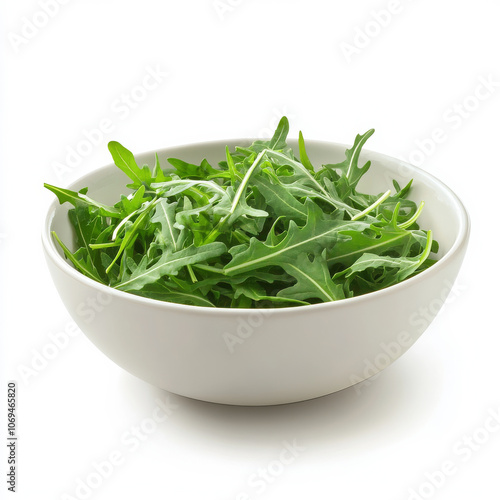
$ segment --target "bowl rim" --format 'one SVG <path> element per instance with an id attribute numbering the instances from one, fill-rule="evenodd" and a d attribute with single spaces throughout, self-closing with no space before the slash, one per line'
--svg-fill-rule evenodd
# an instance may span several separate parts
<path id="1" fill-rule="evenodd" d="M 58 252 L 51 234 L 51 225 L 57 208 L 62 206 L 57 198 L 50 203 L 45 217 L 41 236 L 43 249 L 47 257 L 63 272 L 84 285 L 94 288 L 98 291 L 150 307 L 196 314 L 277 315 L 299 312 L 304 313 L 317 311 L 323 308 L 349 307 L 387 295 L 397 293 L 424 280 L 433 273 L 438 273 L 454 256 L 467 246 L 470 234 L 470 216 L 461 200 L 450 187 L 433 175 L 419 167 L 397 158 L 368 149 L 363 149 L 362 157 L 368 156 L 382 162 L 386 161 L 397 162 L 410 172 L 414 171 L 448 195 L 455 205 L 459 222 L 458 233 L 451 247 L 435 264 L 417 275 L 383 289 L 365 294 L 336 301 L 300 306 L 290 306 L 275 308 L 251 308 L 207 307 L 175 303 L 153 299 L 118 290 L 95 281 L 79 272 L 64 258 Z M 211 147 L 218 146 L 250 144 L 260 138 L 231 138 L 178 144 L 134 154 L 135 158 L 166 154 L 170 150 L 193 147 Z M 113 168 L 117 168 L 114 163 L 108 163 L 82 175 L 67 185 L 68 189 L 81 189 L 86 180 Z M 350 148 L 346 144 L 330 141 L 314 140 L 307 140 L 307 144 L 327 147 Z M 288 145 L 296 146 L 298 138 L 288 138 Z"/>

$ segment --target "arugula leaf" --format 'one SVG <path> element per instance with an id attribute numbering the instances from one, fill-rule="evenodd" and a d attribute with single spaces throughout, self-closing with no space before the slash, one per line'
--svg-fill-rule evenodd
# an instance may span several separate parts
<path id="1" fill-rule="evenodd" d="M 111 141 L 108 146 L 116 166 L 130 178 L 132 193 L 119 199 L 112 207 L 89 198 L 85 187 L 78 192 L 45 184 L 57 197 L 59 202 L 74 205 L 67 213 L 74 231 L 73 252 L 54 233 L 54 238 L 73 267 L 89 278 L 119 290 L 154 299 L 204 307 L 224 307 L 239 308 L 292 307 L 339 300 L 385 288 L 420 273 L 434 264 L 438 245 L 430 232 L 419 228 L 418 219 L 425 206 L 410 199 L 412 181 L 402 188 L 393 181 L 394 194 L 389 190 L 376 194 L 358 192 L 357 185 L 371 164 L 358 165 L 361 151 L 373 130 L 357 136 L 341 163 L 321 165 L 317 171 L 309 158 L 303 135 L 299 132 L 298 159 L 287 143 L 289 120 L 283 116 L 270 140 L 256 140 L 249 146 L 221 150 L 221 160 L 215 168 L 204 158 L 199 164 L 169 157 L 170 169 L 163 171 L 157 154 L 153 166 L 139 166 L 131 152 L 116 141 Z"/>
<path id="2" fill-rule="evenodd" d="M 314 167 L 310 161 L 308 157 L 302 132 L 300 130 L 299 133 L 299 150 L 300 160 L 305 167 L 314 175 L 315 171 Z"/>
<path id="3" fill-rule="evenodd" d="M 304 222 L 307 217 L 307 210 L 304 204 L 295 197 L 288 186 L 281 183 L 278 177 L 275 182 L 264 175 L 254 176 L 253 184 L 264 197 L 268 206 L 273 210 L 271 212 L 277 217 L 286 217 L 299 222 Z"/>
<path id="4" fill-rule="evenodd" d="M 181 280 L 171 277 L 168 281 L 163 279 L 150 284 L 146 285 L 140 290 L 131 290 L 131 293 L 158 300 L 205 307 L 216 307 L 212 302 L 203 295 L 200 291 L 196 289 L 185 280 Z"/>
<path id="5" fill-rule="evenodd" d="M 307 253 L 300 254 L 295 262 L 283 264 L 283 268 L 298 281 L 294 286 L 279 291 L 277 295 L 284 298 L 291 298 L 300 300 L 311 299 L 318 299 L 323 302 L 339 300 L 345 298 L 342 285 L 334 283 L 330 273 L 325 255 L 327 251 L 323 251 L 320 255 L 316 254 L 311 262 Z"/>
<path id="6" fill-rule="evenodd" d="M 125 230 L 125 234 L 122 240 L 117 253 L 115 257 L 110 264 L 106 270 L 106 274 L 110 272 L 112 267 L 122 254 L 128 246 L 129 248 L 134 244 L 135 240 L 139 235 L 139 231 L 141 227 L 147 223 L 147 217 L 149 213 L 156 203 L 154 202 L 149 202 L 144 208 L 140 214 L 135 221 L 131 223 L 127 221 L 124 225 Z M 118 225 L 116 229 L 114 234 L 117 234 L 117 230 L 119 229 L 120 225 Z"/>
<path id="7" fill-rule="evenodd" d="M 291 219 L 286 236 L 275 246 L 252 237 L 248 246 L 243 245 L 229 250 L 233 258 L 230 263 L 225 266 L 224 270 L 226 274 L 231 275 L 271 265 L 281 265 L 284 259 L 292 259 L 304 252 L 315 253 L 330 248 L 342 237 L 339 231 L 356 228 L 361 231 L 367 227 L 366 222 L 356 221 L 348 221 L 322 218 L 322 212 L 313 203 L 308 203 L 308 215 L 306 225 L 301 228 Z"/>
<path id="8" fill-rule="evenodd" d="M 260 286 L 252 281 L 249 283 L 245 283 L 236 287 L 235 289 L 234 298 L 237 299 L 243 295 L 252 301 L 259 303 L 269 303 L 276 307 L 293 305 L 308 305 L 309 303 L 300 299 L 291 297 L 281 296 L 279 292 L 277 296 L 267 295 L 265 288 Z"/>
<path id="9" fill-rule="evenodd" d="M 349 237 L 338 242 L 331 250 L 328 255 L 328 263 L 330 266 L 334 264 L 350 265 L 361 256 L 365 253 L 372 253 L 376 255 L 380 255 L 389 250 L 396 250 L 400 247 L 405 246 L 411 240 L 413 236 L 410 232 L 399 229 L 387 228 L 374 230 L 372 226 L 372 230 L 368 231 L 342 230 L 341 235 Z"/>
<path id="10" fill-rule="evenodd" d="M 68 202 L 74 206 L 85 205 L 89 207 L 94 207 L 99 209 L 101 215 L 111 217 L 120 217 L 120 211 L 114 207 L 105 205 L 93 200 L 86 195 L 88 188 L 84 188 L 77 192 L 70 190 L 61 188 L 45 183 L 44 186 L 55 194 L 61 204 Z"/>
<path id="11" fill-rule="evenodd" d="M 122 195 L 119 203 L 115 204 L 115 207 L 122 211 L 124 214 L 128 215 L 136 211 L 145 203 L 151 200 L 151 196 L 144 195 L 146 190 L 145 185 L 141 185 L 132 195 L 126 196 Z"/>
<path id="12" fill-rule="evenodd" d="M 117 167 L 121 170 L 134 182 L 130 187 L 139 188 L 145 179 L 144 173 L 138 166 L 132 153 L 116 141 L 112 141 L 108 143 L 108 148 Z"/>
<path id="13" fill-rule="evenodd" d="M 94 275 L 100 275 L 98 268 L 101 268 L 99 256 L 99 252 L 91 246 L 98 240 L 100 235 L 104 232 L 107 226 L 105 218 L 101 215 L 98 209 L 84 207 L 80 205 L 68 212 L 69 218 L 75 230 L 75 234 L 76 242 L 79 247 L 80 253 L 84 255 L 88 264 L 88 268 Z"/>
<path id="14" fill-rule="evenodd" d="M 363 167 L 358 167 L 358 160 L 363 146 L 369 138 L 374 132 L 373 128 L 364 134 L 356 136 L 354 144 L 351 148 L 346 150 L 345 154 L 346 158 L 342 162 L 335 164 L 327 164 L 323 166 L 323 170 L 319 172 L 320 176 L 327 172 L 329 173 L 331 180 L 337 183 L 338 187 L 337 189 L 342 199 L 344 199 L 350 194 L 354 192 L 357 185 L 362 176 L 367 172 L 370 166 L 369 160 Z M 340 178 L 337 177 L 340 170 Z"/>
<path id="15" fill-rule="evenodd" d="M 281 118 L 276 130 L 273 136 L 269 142 L 269 149 L 281 150 L 286 147 L 286 139 L 289 132 L 289 124 L 288 120 L 285 116 Z"/>
<path id="16" fill-rule="evenodd" d="M 165 199 L 161 199 L 156 205 L 154 214 L 151 219 L 152 224 L 159 224 L 161 229 L 157 233 L 156 242 L 160 245 L 175 252 L 181 248 L 178 242 L 180 230 L 175 224 L 176 209 L 178 202 L 167 203 L 169 202 Z"/>
<path id="17" fill-rule="evenodd" d="M 203 159 L 200 165 L 192 164 L 176 158 L 169 158 L 168 161 L 175 169 L 175 174 L 179 176 L 179 178 L 192 180 L 195 179 L 199 179 L 204 180 L 214 178 L 226 178 L 230 177 L 230 173 L 215 169 L 210 165 L 206 159 Z"/>
<path id="18" fill-rule="evenodd" d="M 120 283 L 114 286 L 118 289 L 126 291 L 138 290 L 147 284 L 155 282 L 160 278 L 166 275 L 175 276 L 182 267 L 206 261 L 212 258 L 218 257 L 226 251 L 226 247 L 223 243 L 215 242 L 199 247 L 192 245 L 176 252 L 165 251 L 157 262 L 151 265 L 147 256 L 143 257 L 138 266 L 134 267 L 130 273 L 126 273 Z"/>
<path id="19" fill-rule="evenodd" d="M 365 253 L 360 257 L 347 269 L 334 275 L 333 280 L 338 283 L 342 283 L 343 278 L 348 282 L 352 282 L 355 278 L 371 276 L 371 281 L 376 281 L 378 289 L 382 289 L 400 282 L 412 275 L 427 259 L 431 251 L 432 239 L 432 232 L 428 230 L 427 235 L 426 244 L 420 255 L 413 257 L 392 257 L 385 255 L 378 255 L 369 253 Z M 369 269 L 374 270 L 383 269 L 379 276 L 372 273 L 362 273 Z"/>
<path id="20" fill-rule="evenodd" d="M 158 155 L 155 158 L 155 165 L 152 173 L 150 168 L 146 165 L 140 168 L 137 164 L 133 154 L 127 149 L 119 143 L 115 141 L 110 141 L 108 144 L 108 148 L 117 167 L 125 173 L 134 183 L 128 185 L 128 187 L 138 189 L 142 185 L 148 186 L 153 183 L 163 182 L 169 179 L 164 174 L 160 166 Z"/>
<path id="21" fill-rule="evenodd" d="M 52 232 L 53 237 L 61 247 L 67 259 L 71 261 L 75 268 L 85 275 L 98 282 L 102 283 L 100 276 L 96 273 L 95 268 L 93 264 L 90 260 L 90 258 L 85 259 L 81 254 L 80 249 L 74 254 L 69 250 L 59 238 L 55 232 Z M 80 252 L 80 255 L 77 254 Z"/>

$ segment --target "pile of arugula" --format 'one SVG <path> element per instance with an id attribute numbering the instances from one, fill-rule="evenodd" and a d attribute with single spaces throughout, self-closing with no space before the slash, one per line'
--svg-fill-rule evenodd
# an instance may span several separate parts
<path id="1" fill-rule="evenodd" d="M 394 180 L 395 195 L 389 191 L 375 196 L 356 191 L 357 183 L 370 167 L 370 161 L 360 167 L 358 161 L 361 149 L 374 130 L 358 135 L 343 162 L 314 168 L 307 154 L 303 136 L 299 133 L 299 159 L 285 143 L 290 124 L 284 116 L 270 141 L 257 140 L 250 147 L 236 147 L 233 153 L 226 146 L 226 158 L 215 168 L 204 159 L 198 166 L 178 159 L 168 159 L 173 168 L 162 172 L 157 156 L 154 168 L 138 166 L 131 152 L 115 141 L 108 144 L 115 164 L 131 179 L 132 194 L 124 196 L 113 206 L 104 205 L 88 197 L 86 188 L 76 192 L 45 184 L 58 198 L 60 203 L 68 202 L 75 206 L 69 212 L 78 249 L 73 252 L 53 233 L 68 260 L 84 275 L 116 289 L 159 300 L 200 306 L 249 308 L 294 306 L 339 300 L 382 289 L 415 275 L 436 262 L 428 256 L 438 249 L 430 231 L 420 230 L 416 221 L 423 208 L 407 198 L 412 182 L 402 188 Z"/>

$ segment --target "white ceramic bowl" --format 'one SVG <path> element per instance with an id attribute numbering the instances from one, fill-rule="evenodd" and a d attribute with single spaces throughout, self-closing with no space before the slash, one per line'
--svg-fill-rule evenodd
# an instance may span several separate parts
<path id="1" fill-rule="evenodd" d="M 272 310 L 238 309 L 215 309 L 161 302 L 110 289 L 80 274 L 65 260 L 50 234 L 54 229 L 64 242 L 72 241 L 72 230 L 67 215 L 69 204 L 61 206 L 56 199 L 49 208 L 42 237 L 44 252 L 54 283 L 68 311 L 86 336 L 106 355 L 125 370 L 156 386 L 187 397 L 213 402 L 238 405 L 267 405 L 294 402 L 322 396 L 345 388 L 376 374 L 405 352 L 425 330 L 445 300 L 461 266 L 469 236 L 469 218 L 461 202 L 449 188 L 428 173 L 394 158 L 365 150 L 359 161 L 372 160 L 372 166 L 358 187 L 367 192 L 378 193 L 392 187 L 392 177 L 403 186 L 410 178 L 414 179 L 411 197 L 416 203 L 425 200 L 425 208 L 419 220 L 422 228 L 431 230 L 440 244 L 439 260 L 435 265 L 409 280 L 383 290 L 337 302 Z M 126 189 L 127 178 L 113 165 L 108 165 L 81 178 L 68 187 L 75 190 L 89 186 L 89 196 L 105 203 L 113 204 Z M 203 143 L 169 148 L 158 151 L 162 166 L 167 167 L 167 157 L 177 157 L 196 164 L 206 157 L 213 165 L 224 158 L 224 147 L 251 144 L 250 139 Z M 346 145 L 308 140 L 308 154 L 315 165 L 342 161 Z M 154 165 L 154 152 L 136 155 L 138 164 Z M 297 141 L 288 142 L 297 151 Z"/>

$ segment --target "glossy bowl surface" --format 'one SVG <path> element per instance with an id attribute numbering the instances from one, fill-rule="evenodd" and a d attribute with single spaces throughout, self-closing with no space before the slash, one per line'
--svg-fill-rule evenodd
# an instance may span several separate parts
<path id="1" fill-rule="evenodd" d="M 440 242 L 439 260 L 435 265 L 409 280 L 383 290 L 337 302 L 273 310 L 215 309 L 155 301 L 112 289 L 93 281 L 77 272 L 64 258 L 51 237 L 54 230 L 64 242 L 72 241 L 72 230 L 67 215 L 69 204 L 61 206 L 56 199 L 49 208 L 42 234 L 43 248 L 53 281 L 69 313 L 88 338 L 108 357 L 127 371 L 160 388 L 195 399 L 234 405 L 270 405 L 300 401 L 325 395 L 361 382 L 377 373 L 403 354 L 426 329 L 444 302 L 458 273 L 467 247 L 470 223 L 464 205 L 449 188 L 430 174 L 399 160 L 366 150 L 360 157 L 360 162 L 371 160 L 372 166 L 359 185 L 361 191 L 380 193 L 391 187 L 393 178 L 403 185 L 413 178 L 411 197 L 415 202 L 425 201 L 425 208 L 418 221 L 423 229 L 432 229 L 434 237 Z M 76 190 L 89 186 L 89 196 L 102 202 L 112 204 L 126 191 L 127 177 L 112 164 L 96 170 L 73 183 L 69 188 Z M 158 151 L 162 166 L 167 167 L 167 158 L 176 157 L 197 164 L 205 157 L 214 165 L 223 158 L 226 144 L 231 147 L 252 143 L 251 138 L 203 143 L 168 148 Z M 307 141 L 308 153 L 314 165 L 342 161 L 347 146 L 329 142 Z M 137 164 L 154 165 L 154 152 L 136 155 Z M 297 141 L 290 140 L 288 144 L 297 150 Z"/>

